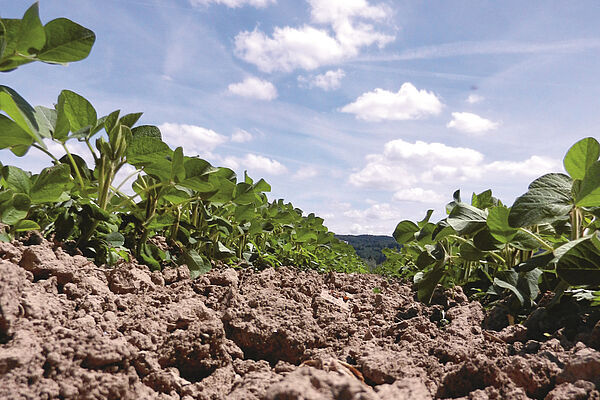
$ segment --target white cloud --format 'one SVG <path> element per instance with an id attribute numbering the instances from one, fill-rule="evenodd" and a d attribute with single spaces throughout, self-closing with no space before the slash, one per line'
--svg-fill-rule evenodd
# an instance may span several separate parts
<path id="1" fill-rule="evenodd" d="M 269 101 L 278 97 L 277 90 L 273 84 L 267 81 L 259 79 L 255 77 L 248 77 L 243 82 L 230 84 L 228 87 L 228 91 L 232 93 L 243 97 L 254 98 L 261 100 L 265 100 Z"/>
<path id="2" fill-rule="evenodd" d="M 219 145 L 228 141 L 227 137 L 219 134 L 212 130 L 197 126 L 191 125 L 172 123 L 164 123 L 158 127 L 161 131 L 163 140 L 172 147 L 183 146 L 185 154 L 196 154 L 205 156 Z"/>
<path id="3" fill-rule="evenodd" d="M 445 197 L 439 194 L 432 190 L 420 188 L 421 187 L 413 187 L 415 188 L 402 189 L 394 193 L 394 199 L 400 201 L 407 201 L 423 203 L 444 203 Z"/>
<path id="4" fill-rule="evenodd" d="M 277 160 L 272 159 L 259 155 L 248 153 L 243 158 L 230 156 L 222 160 L 223 165 L 232 169 L 235 170 L 242 168 L 251 172 L 260 172 L 272 175 L 280 175 L 288 172 L 287 168 Z"/>
<path id="5" fill-rule="evenodd" d="M 471 94 L 467 97 L 466 102 L 470 104 L 475 104 L 480 102 L 484 100 L 485 98 L 482 96 L 475 94 Z"/>
<path id="6" fill-rule="evenodd" d="M 308 0 L 311 8 L 311 20 L 317 24 L 326 26 L 322 29 L 307 24 L 297 28 L 289 27 L 275 27 L 271 37 L 257 30 L 240 32 L 235 38 L 235 49 L 236 55 L 247 62 L 255 65 L 264 72 L 283 71 L 289 72 L 297 68 L 312 70 L 320 66 L 336 63 L 359 54 L 361 48 L 375 44 L 381 47 L 394 40 L 392 36 L 376 31 L 374 26 L 363 21 L 376 21 L 384 19 L 390 13 L 384 5 L 371 6 L 366 0 Z"/>
<path id="7" fill-rule="evenodd" d="M 421 141 L 410 143 L 400 139 L 396 139 L 385 144 L 382 154 L 367 155 L 367 164 L 363 169 L 350 175 L 349 182 L 355 186 L 375 188 L 392 191 L 409 188 L 416 183 L 427 183 L 432 184 L 445 179 L 465 180 L 479 176 L 481 172 L 478 168 L 484 158 L 483 154 L 471 149 L 458 147 L 453 147 L 440 143 L 428 143 Z"/>
<path id="8" fill-rule="evenodd" d="M 531 179 L 547 173 L 562 170 L 560 161 L 535 155 L 523 161 L 498 160 L 490 162 L 486 161 L 483 154 L 473 149 L 449 146 L 439 143 L 428 143 L 420 141 L 411 143 L 398 139 L 386 143 L 382 153 L 367 155 L 365 167 L 349 175 L 349 183 L 354 186 L 394 192 L 394 200 L 409 200 L 427 202 L 436 202 L 441 200 L 436 193 L 452 191 L 463 184 L 476 185 L 482 182 L 521 182 L 525 184 Z"/>
<path id="9" fill-rule="evenodd" d="M 248 5 L 259 8 L 263 8 L 271 4 L 275 4 L 277 0 L 190 0 L 190 4 L 193 6 L 206 6 L 212 4 L 221 4 L 231 8 L 236 8 Z"/>
<path id="10" fill-rule="evenodd" d="M 428 115 L 434 115 L 440 113 L 444 105 L 434 93 L 423 90 L 418 90 L 415 86 L 408 82 L 401 85 L 400 91 L 395 93 L 379 88 L 371 92 L 367 92 L 358 97 L 356 101 L 341 108 L 342 112 L 355 114 L 357 118 L 369 121 L 396 120 L 409 120 L 422 118 Z"/>
<path id="11" fill-rule="evenodd" d="M 398 207 L 391 205 L 388 203 L 377 203 L 372 205 L 368 208 L 362 210 L 354 209 L 347 210 L 343 212 L 343 216 L 350 218 L 357 219 L 378 221 L 383 220 L 395 220 L 399 218 L 401 214 L 401 212 Z"/>
<path id="12" fill-rule="evenodd" d="M 556 160 L 547 157 L 543 157 L 535 155 L 524 161 L 495 161 L 485 166 L 485 170 L 494 173 L 508 174 L 513 176 L 518 175 L 522 176 L 537 177 L 550 172 L 562 171 L 562 163 Z"/>
<path id="13" fill-rule="evenodd" d="M 317 176 L 318 175 L 318 171 L 315 167 L 309 166 L 305 167 L 303 167 L 298 170 L 293 176 L 294 179 L 301 180 L 309 179 Z"/>
<path id="14" fill-rule="evenodd" d="M 242 129 L 238 129 L 237 131 L 233 133 L 231 137 L 231 141 L 237 143 L 243 143 L 251 141 L 253 138 L 252 134 Z"/>
<path id="15" fill-rule="evenodd" d="M 329 70 L 323 74 L 319 74 L 315 76 L 311 76 L 307 77 L 301 76 L 298 77 L 298 81 L 304 83 L 308 83 L 308 87 L 318 87 L 326 91 L 337 89 L 341 86 L 341 80 L 345 77 L 345 73 L 341 68 L 336 70 Z"/>
<path id="16" fill-rule="evenodd" d="M 453 112 L 452 115 L 453 119 L 446 125 L 449 128 L 454 128 L 465 133 L 477 135 L 488 131 L 497 129 L 500 124 L 481 117 L 475 114 L 467 112 Z"/>

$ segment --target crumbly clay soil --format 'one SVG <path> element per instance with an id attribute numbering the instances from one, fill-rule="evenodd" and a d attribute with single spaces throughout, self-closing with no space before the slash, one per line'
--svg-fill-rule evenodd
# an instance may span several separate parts
<path id="1" fill-rule="evenodd" d="M 435 293 L 432 307 L 417 303 L 411 286 L 372 275 L 321 274 L 285 268 L 257 271 L 217 268 L 196 280 L 190 280 L 187 266 L 151 273 L 146 267 L 124 264 L 110 269 L 97 267 L 82 256 L 71 256 L 48 242 L 39 240 L 34 245 L 0 243 L 0 399 L 237 399 L 252 400 L 333 399 L 356 400 L 457 398 L 464 399 L 600 399 L 600 326 L 569 339 L 559 332 L 545 338 L 536 320 L 495 330 L 485 329 L 493 324 L 478 302 L 469 302 L 460 289 Z"/>

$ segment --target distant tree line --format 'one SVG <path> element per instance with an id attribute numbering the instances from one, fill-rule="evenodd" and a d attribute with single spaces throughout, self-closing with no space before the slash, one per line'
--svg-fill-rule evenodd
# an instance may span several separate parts
<path id="1" fill-rule="evenodd" d="M 383 249 L 388 248 L 399 250 L 401 246 L 396 241 L 393 237 L 380 235 L 336 235 L 337 238 L 348 243 L 355 248 L 357 255 L 359 256 L 372 268 L 382 263 L 386 258 L 382 251 Z"/>

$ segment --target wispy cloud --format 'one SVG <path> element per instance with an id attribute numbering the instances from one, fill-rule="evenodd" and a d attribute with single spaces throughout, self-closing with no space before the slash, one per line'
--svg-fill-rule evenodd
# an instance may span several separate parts
<path id="1" fill-rule="evenodd" d="M 406 50 L 398 54 L 386 55 L 378 57 L 374 57 L 362 58 L 356 61 L 371 62 L 415 60 L 422 59 L 431 59 L 473 55 L 508 54 L 564 53 L 569 53 L 586 51 L 600 48 L 600 39 L 587 39 L 578 39 L 549 42 L 527 42 L 505 41 L 480 41 L 458 42 L 444 44 L 432 46 L 424 46 Z"/>

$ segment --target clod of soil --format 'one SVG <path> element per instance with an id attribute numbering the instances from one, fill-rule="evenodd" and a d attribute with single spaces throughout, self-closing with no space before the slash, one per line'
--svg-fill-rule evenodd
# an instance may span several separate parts
<path id="1" fill-rule="evenodd" d="M 362 400 L 455 398 L 466 399 L 600 399 L 600 377 L 599 326 L 587 335 L 585 342 L 568 340 L 564 335 L 544 341 L 532 329 L 522 325 L 509 326 L 498 332 L 482 329 L 486 314 L 479 303 L 469 302 L 460 289 L 436 293 L 433 307 L 417 303 L 411 287 L 373 275 L 322 274 L 285 268 L 260 271 L 216 269 L 192 282 L 187 266 L 153 273 L 143 266 L 123 264 L 111 269 L 97 267 L 82 256 L 72 256 L 44 241 L 28 245 L 18 242 L 0 244 L 0 399 L 238 399 L 303 400 L 342 399 Z"/>

